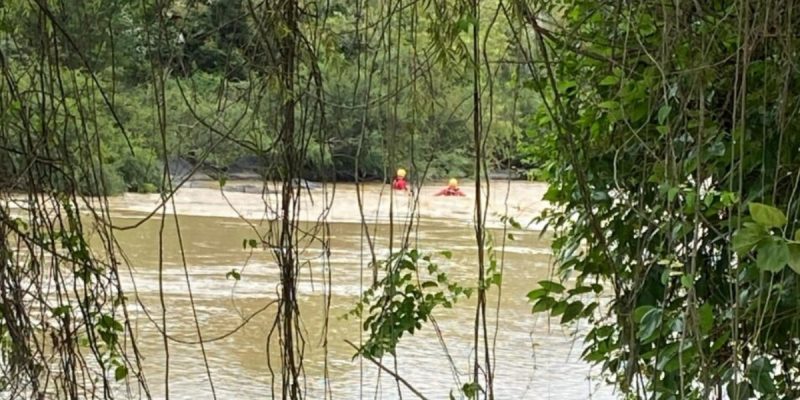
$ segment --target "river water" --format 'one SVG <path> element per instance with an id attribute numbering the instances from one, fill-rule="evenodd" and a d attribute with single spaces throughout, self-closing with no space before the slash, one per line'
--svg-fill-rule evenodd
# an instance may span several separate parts
<path id="1" fill-rule="evenodd" d="M 207 399 L 212 393 L 200 346 L 170 342 L 168 362 L 161 336 L 146 312 L 160 325 L 162 308 L 159 293 L 163 290 L 169 335 L 188 342 L 198 340 L 184 268 L 184 258 L 202 336 L 206 339 L 224 336 L 277 297 L 279 274 L 271 250 L 243 250 L 242 242 L 268 231 L 278 200 L 274 195 L 221 191 L 217 188 L 181 188 L 163 224 L 163 289 L 158 283 L 160 212 L 134 228 L 118 232 L 118 239 L 131 267 L 125 283 L 131 299 L 138 297 L 140 305 L 130 301 L 149 386 L 156 398 L 164 398 L 167 366 L 169 371 L 169 391 L 171 399 Z M 400 398 L 395 381 L 366 360 L 354 359 L 354 349 L 344 342 L 363 340 L 358 320 L 340 318 L 353 308 L 362 290 L 371 282 L 372 272 L 368 269 L 369 251 L 360 222 L 355 188 L 351 183 L 303 190 L 300 228 L 310 232 L 323 212 L 329 225 L 330 255 L 327 262 L 320 244 L 307 239 L 299 290 L 300 309 L 306 342 L 304 360 L 308 399 L 324 398 L 326 391 L 336 399 L 370 398 L 389 399 Z M 551 274 L 551 256 L 546 235 L 542 238 L 535 223 L 522 230 L 510 230 L 515 240 L 507 240 L 498 256 L 503 266 L 502 293 L 497 314 L 498 290 L 494 287 L 489 295 L 489 326 L 495 342 L 496 394 L 497 399 L 609 399 L 613 396 L 587 364 L 578 359 L 583 346 L 573 333 L 578 327 L 563 328 L 541 315 L 532 315 L 525 294 Z M 430 323 L 412 336 L 403 336 L 398 349 L 397 367 L 399 374 L 429 399 L 444 399 L 470 378 L 475 297 L 434 313 L 445 343 L 441 342 Z M 272 378 L 268 363 L 268 346 L 271 350 L 278 394 L 280 378 L 277 340 L 268 344 L 267 336 L 275 318 L 274 306 L 258 314 L 234 334 L 204 345 L 217 399 L 270 398 Z M 411 235 L 412 245 L 435 258 L 453 279 L 466 286 L 475 286 L 477 252 L 473 225 L 474 189 L 465 184 L 466 198 L 433 197 L 437 187 L 422 188 L 419 198 L 419 220 Z M 487 220 L 499 251 L 503 246 L 502 215 L 512 216 L 525 226 L 546 206 L 541 200 L 545 185 L 522 182 L 492 182 Z M 387 185 L 364 186 L 364 211 L 379 259 L 388 255 L 390 218 L 394 224 L 395 247 L 409 219 L 412 197 L 390 193 Z M 127 194 L 110 200 L 116 226 L 133 226 L 158 205 L 159 195 Z M 328 293 L 332 302 L 327 317 L 327 353 L 324 346 L 325 304 Z M 170 214 L 176 209 L 184 251 L 182 255 L 174 218 Z M 239 282 L 225 275 L 234 269 L 242 275 Z M 436 254 L 444 250 L 454 253 L 450 261 Z M 414 398 L 403 388 L 402 398 Z M 394 366 L 394 361 L 385 357 L 384 364 Z"/>

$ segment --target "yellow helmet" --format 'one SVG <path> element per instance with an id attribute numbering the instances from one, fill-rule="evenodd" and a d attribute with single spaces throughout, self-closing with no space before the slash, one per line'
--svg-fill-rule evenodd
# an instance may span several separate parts
<path id="1" fill-rule="evenodd" d="M 406 171 L 403 169 L 401 168 L 397 170 L 397 176 L 400 177 L 405 177 L 406 175 Z"/>
<path id="2" fill-rule="evenodd" d="M 455 178 L 451 178 L 449 181 L 448 186 L 454 188 L 458 186 L 458 182 Z"/>

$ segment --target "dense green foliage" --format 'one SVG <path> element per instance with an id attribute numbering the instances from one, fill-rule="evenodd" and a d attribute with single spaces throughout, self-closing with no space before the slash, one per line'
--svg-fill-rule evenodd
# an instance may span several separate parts
<path id="1" fill-rule="evenodd" d="M 278 26 L 258 25 L 264 9 L 244 1 L 177 1 L 168 8 L 144 7 L 141 3 L 112 0 L 93 0 L 74 5 L 56 2 L 50 6 L 59 25 L 55 28 L 35 9 L 22 2 L 11 2 L 0 11 L 2 18 L 0 48 L 9 67 L 19 76 L 28 77 L 18 82 L 20 91 L 35 95 L 32 65 L 41 62 L 40 45 L 43 35 L 53 34 L 60 41 L 57 54 L 49 54 L 47 62 L 74 78 L 62 83 L 69 96 L 80 102 L 90 91 L 98 126 L 75 128 L 99 135 L 105 149 L 101 162 L 106 166 L 108 193 L 151 190 L 160 187 L 165 158 L 174 162 L 179 159 L 200 163 L 201 171 L 215 177 L 246 171 L 270 176 L 279 88 L 269 83 L 279 64 L 269 42 L 255 37 L 269 37 Z M 469 152 L 471 147 L 470 114 L 471 82 L 460 57 L 469 25 L 458 19 L 440 26 L 438 9 L 420 4 L 416 13 L 404 8 L 388 23 L 382 2 L 363 4 L 344 1 L 310 4 L 308 11 L 325 18 L 324 30 L 309 23 L 305 34 L 320 43 L 316 61 L 323 86 L 325 140 L 316 138 L 311 142 L 303 176 L 313 179 L 353 180 L 357 170 L 361 178 L 386 178 L 400 165 L 419 177 L 427 170 L 428 177 L 467 176 L 472 170 Z M 514 94 L 515 66 L 498 63 L 498 84 L 493 85 L 495 116 L 487 146 L 489 166 L 498 168 L 517 167 L 524 161 L 517 154 L 520 114 L 532 108 L 532 96 L 520 101 Z M 497 28 L 488 39 L 493 62 L 502 60 L 510 50 L 509 33 Z M 65 117 L 82 111 L 66 103 L 60 111 Z M 158 113 L 161 104 L 169 109 L 161 122 Z M 159 82 L 162 72 L 166 72 L 163 88 Z"/>
<path id="2" fill-rule="evenodd" d="M 549 170 L 552 184 L 545 198 L 556 206 L 542 217 L 557 234 L 553 246 L 562 283 L 546 282 L 529 294 L 536 311 L 546 311 L 566 322 L 582 316 L 591 322 L 583 357 L 602 366 L 610 381 L 637 398 L 672 399 L 747 398 L 788 399 L 800 397 L 798 353 L 800 334 L 800 256 L 797 191 L 800 180 L 796 110 L 800 92 L 795 72 L 797 13 L 791 1 L 635 2 L 541 1 L 536 11 L 517 1 L 519 19 L 533 29 L 533 43 L 546 62 L 532 69 L 537 77 L 529 84 L 540 90 L 546 103 L 536 118 L 542 126 L 540 145 L 560 154 Z"/>

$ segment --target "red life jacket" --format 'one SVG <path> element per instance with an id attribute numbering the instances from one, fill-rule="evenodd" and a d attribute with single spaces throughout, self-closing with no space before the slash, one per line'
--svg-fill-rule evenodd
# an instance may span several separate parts
<path id="1" fill-rule="evenodd" d="M 401 178 L 395 178 L 392 184 L 393 189 L 398 190 L 406 190 L 408 189 L 408 185 L 406 180 Z"/>
<path id="2" fill-rule="evenodd" d="M 458 188 L 450 187 L 448 187 L 441 190 L 441 191 L 436 194 L 436 196 L 465 196 L 465 194 Z"/>

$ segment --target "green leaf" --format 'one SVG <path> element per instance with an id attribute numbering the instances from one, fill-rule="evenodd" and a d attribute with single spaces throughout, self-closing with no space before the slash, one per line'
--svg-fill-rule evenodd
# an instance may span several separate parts
<path id="1" fill-rule="evenodd" d="M 749 205 L 749 211 L 754 221 L 763 226 L 770 228 L 782 227 L 787 223 L 787 219 L 784 213 L 780 210 L 774 207 L 760 203 L 751 202 Z"/>
<path id="2" fill-rule="evenodd" d="M 220 188 L 222 188 L 226 185 L 227 179 L 227 177 L 221 176 L 219 179 L 219 184 Z"/>
<path id="3" fill-rule="evenodd" d="M 126 366 L 124 365 L 119 365 L 115 370 L 114 376 L 116 381 L 119 381 L 123 379 L 128 375 L 128 371 Z"/>
<path id="4" fill-rule="evenodd" d="M 527 296 L 530 301 L 534 301 L 541 297 L 547 295 L 545 294 L 549 293 L 546 289 L 542 288 L 541 288 L 530 291 L 527 295 Z"/>
<path id="5" fill-rule="evenodd" d="M 460 32 L 467 32 L 472 22 L 471 18 L 462 18 L 456 22 L 456 29 Z"/>
<path id="6" fill-rule="evenodd" d="M 797 229 L 794 235 L 794 240 L 800 242 L 800 229 Z"/>
<path id="7" fill-rule="evenodd" d="M 679 192 L 680 189 L 677 187 L 670 187 L 668 191 L 668 201 L 672 202 L 675 198 Z"/>
<path id="8" fill-rule="evenodd" d="M 559 301 L 553 305 L 550 311 L 551 316 L 557 316 L 561 315 L 566 311 L 567 305 L 568 305 L 566 301 Z"/>
<path id="9" fill-rule="evenodd" d="M 734 250 L 737 253 L 741 255 L 749 252 L 757 244 L 769 234 L 758 225 L 752 224 L 750 225 L 746 225 L 735 233 L 733 239 L 732 243 Z"/>
<path id="10" fill-rule="evenodd" d="M 721 193 L 723 194 L 719 197 L 721 201 L 725 207 L 729 207 L 735 203 L 736 201 L 736 197 L 735 193 L 726 191 Z"/>
<path id="11" fill-rule="evenodd" d="M 560 93 L 564 93 L 573 88 L 577 86 L 577 83 L 574 81 L 560 81 L 557 85 L 558 90 Z"/>
<path id="12" fill-rule="evenodd" d="M 452 257 L 452 252 L 450 251 L 443 251 L 439 253 L 447 259 L 451 259 Z"/>
<path id="13" fill-rule="evenodd" d="M 589 286 L 578 286 L 573 289 L 568 290 L 568 293 L 573 296 L 588 293 L 592 291 L 592 288 Z"/>
<path id="14" fill-rule="evenodd" d="M 710 303 L 705 303 L 699 308 L 698 312 L 699 326 L 702 333 L 708 334 L 713 326 L 713 308 Z"/>
<path id="15" fill-rule="evenodd" d="M 598 190 L 591 193 L 591 197 L 593 201 L 604 201 L 610 199 L 610 198 L 607 192 Z"/>
<path id="16" fill-rule="evenodd" d="M 645 305 L 639 307 L 634 310 L 634 320 L 635 322 L 640 323 L 645 314 L 646 314 L 651 310 L 656 308 L 650 305 Z"/>
<path id="17" fill-rule="evenodd" d="M 600 81 L 599 85 L 602 86 L 611 86 L 615 85 L 619 82 L 619 78 L 617 76 L 613 75 L 608 75 Z"/>
<path id="18" fill-rule="evenodd" d="M 763 357 L 761 357 L 752 362 L 747 375 L 755 390 L 763 394 L 770 394 L 775 392 L 775 386 L 771 375 L 773 368 L 770 361 Z"/>
<path id="19" fill-rule="evenodd" d="M 745 383 L 741 383 L 737 384 L 736 382 L 732 381 L 728 385 L 726 391 L 730 400 L 747 400 L 753 398 L 751 391 L 750 386 Z"/>
<path id="20" fill-rule="evenodd" d="M 614 110 L 619 108 L 619 106 L 618 102 L 614 101 L 605 101 L 598 104 L 598 107 L 603 109 L 610 110 L 614 109 Z"/>
<path id="21" fill-rule="evenodd" d="M 470 382 L 463 385 L 462 387 L 462 391 L 467 398 L 468 399 L 475 399 L 482 389 L 479 383 L 474 382 Z"/>
<path id="22" fill-rule="evenodd" d="M 532 313 L 542 312 L 548 310 L 552 307 L 555 302 L 554 298 L 548 297 L 543 297 L 538 300 L 536 304 L 532 308 Z"/>
<path id="23" fill-rule="evenodd" d="M 566 308 L 563 315 L 561 320 L 561 324 L 567 323 L 573 320 L 580 314 L 583 309 L 583 303 L 579 301 L 575 301 L 577 302 L 570 303 Z"/>
<path id="24" fill-rule="evenodd" d="M 788 246 L 783 240 L 770 240 L 758 246 L 757 263 L 758 268 L 763 271 L 778 272 L 785 267 L 789 261 L 790 255 Z"/>
<path id="25" fill-rule="evenodd" d="M 796 243 L 791 243 L 787 245 L 789 253 L 788 265 L 797 273 L 800 274 L 800 244 Z"/>
<path id="26" fill-rule="evenodd" d="M 662 350 L 659 356 L 659 360 L 655 367 L 659 370 L 663 370 L 669 362 L 670 363 L 677 354 L 679 347 L 679 343 L 672 343 Z"/>
<path id="27" fill-rule="evenodd" d="M 565 290 L 564 286 L 558 283 L 551 281 L 544 280 L 538 282 L 541 287 L 550 292 L 557 293 L 561 293 Z"/>
<path id="28" fill-rule="evenodd" d="M 642 318 L 639 327 L 637 335 L 640 339 L 645 340 L 651 337 L 661 325 L 662 310 L 658 308 L 652 308 L 645 313 Z"/>
<path id="29" fill-rule="evenodd" d="M 250 239 L 248 242 L 249 246 L 254 249 L 257 248 L 258 243 L 257 240 L 253 239 Z"/>
<path id="30" fill-rule="evenodd" d="M 557 187 L 556 185 L 551 185 L 544 194 L 542 199 L 549 202 L 558 202 L 561 197 L 561 192 Z"/>
<path id="31" fill-rule="evenodd" d="M 690 274 L 685 274 L 687 275 L 682 275 L 680 279 L 681 283 L 684 288 L 689 289 L 693 287 L 694 285 L 694 277 Z"/>
<path id="32" fill-rule="evenodd" d="M 232 277 L 234 280 L 239 281 L 241 278 L 241 276 L 239 272 L 234 269 L 226 273 L 226 279 L 230 279 Z"/>
<path id="33" fill-rule="evenodd" d="M 438 283 L 433 281 L 427 281 L 423 283 L 421 285 L 423 289 L 426 288 L 433 288 L 438 287 Z"/>
<path id="34" fill-rule="evenodd" d="M 657 118 L 658 122 L 659 125 L 663 125 L 667 118 L 671 110 L 671 106 L 667 105 L 662 105 L 664 106 L 661 106 L 657 114 Z"/>
<path id="35" fill-rule="evenodd" d="M 64 305 L 56 307 L 52 310 L 52 315 L 55 317 L 59 317 L 59 316 L 67 314 L 71 309 L 71 305 Z"/>

